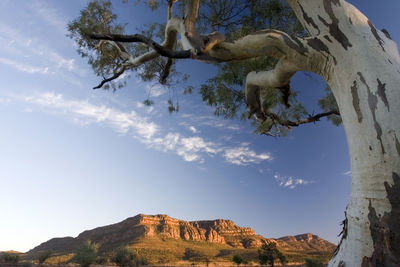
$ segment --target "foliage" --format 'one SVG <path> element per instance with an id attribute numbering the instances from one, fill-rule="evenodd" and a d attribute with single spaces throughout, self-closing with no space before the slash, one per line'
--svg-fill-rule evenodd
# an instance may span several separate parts
<path id="1" fill-rule="evenodd" d="M 289 34 L 303 37 L 307 34 L 300 24 L 292 10 L 285 1 L 275 0 L 215 0 L 211 1 L 201 0 L 196 26 L 197 30 L 203 34 L 218 30 L 226 36 L 228 42 L 266 28 L 271 28 L 284 31 Z M 118 24 L 117 15 L 112 12 L 111 0 L 92 0 L 86 8 L 82 10 L 79 17 L 68 24 L 69 36 L 78 44 L 78 52 L 82 57 L 87 58 L 95 73 L 100 77 L 104 78 L 112 76 L 123 68 L 124 61 L 119 55 L 116 46 L 106 41 L 95 41 L 87 37 L 87 33 L 124 33 L 126 24 Z M 204 102 L 214 109 L 214 114 L 229 119 L 239 118 L 248 119 L 243 89 L 247 74 L 252 71 L 264 71 L 271 70 L 278 60 L 268 57 L 261 57 L 238 61 L 216 64 L 215 76 L 209 79 L 198 88 Z M 310 116 L 303 104 L 297 100 L 296 88 L 291 88 L 291 94 L 289 98 L 290 107 L 283 106 L 283 98 L 279 88 L 262 88 L 262 103 L 264 110 L 275 113 L 277 118 L 260 122 L 250 118 L 256 133 L 284 136 L 293 128 L 281 126 L 276 122 L 289 120 L 297 121 Z M 176 68 L 175 60 L 170 61 L 171 65 L 170 74 L 166 80 L 162 78 L 168 60 L 162 57 L 158 57 L 136 68 L 131 68 L 141 80 L 148 82 L 159 82 L 168 87 L 173 93 L 168 100 L 167 108 L 169 113 L 178 112 L 180 108 L 175 92 L 180 85 L 183 94 L 190 94 L 195 88 L 191 86 L 182 87 L 189 75 L 179 73 Z M 162 43 L 164 36 L 165 22 L 154 21 L 149 24 L 145 24 L 137 32 L 158 42 Z M 330 111 L 337 108 L 336 100 L 328 87 L 327 94 L 319 100 L 319 106 L 324 111 Z M 128 44 L 124 43 L 123 46 L 134 58 L 151 50 L 144 44 Z M 184 17 L 186 1 L 175 1 L 173 15 L 180 18 Z M 142 1 L 153 10 L 160 8 L 167 8 L 167 1 L 158 0 Z M 120 79 L 105 85 L 105 90 L 110 86 L 115 90 L 125 85 L 125 79 Z M 327 118 L 337 126 L 342 122 L 340 116 L 332 115 Z M 144 105 L 154 105 L 150 97 L 144 101 Z"/>
<path id="2" fill-rule="evenodd" d="M 94 263 L 96 259 L 99 246 L 99 245 L 88 240 L 89 241 L 84 242 L 81 247 L 78 248 L 76 252 L 75 251 L 74 261 L 78 263 L 83 267 L 87 267 Z"/>
<path id="3" fill-rule="evenodd" d="M 4 253 L 3 255 L 3 259 L 5 263 L 9 263 L 16 264 L 19 262 L 20 258 L 21 257 L 17 254 L 11 253 Z"/>
<path id="4" fill-rule="evenodd" d="M 243 263 L 243 259 L 240 255 L 236 254 L 232 257 L 232 261 L 239 266 L 239 265 Z"/>
<path id="5" fill-rule="evenodd" d="M 322 110 L 326 112 L 332 110 L 339 110 L 337 103 L 333 94 L 329 86 L 326 86 L 325 89 L 326 95 L 318 101 L 318 103 Z M 326 118 L 331 121 L 334 125 L 339 126 L 342 122 L 341 117 L 336 115 L 331 115 Z"/>
<path id="6" fill-rule="evenodd" d="M 272 243 L 267 244 L 263 244 L 261 248 L 258 251 L 259 258 L 259 262 L 261 265 L 270 264 L 272 265 L 270 266 L 274 266 L 274 264 L 278 258 L 282 265 L 286 263 L 286 257 L 277 249 L 276 245 L 277 244 L 272 242 Z"/>
<path id="7" fill-rule="evenodd" d="M 122 64 L 118 51 L 115 47 L 106 42 L 100 42 L 90 39 L 87 35 L 90 33 L 96 33 L 100 32 L 105 33 L 123 33 L 124 29 L 124 26 L 116 23 L 117 15 L 112 12 L 111 1 L 90 1 L 88 6 L 80 12 L 80 17 L 69 23 L 67 27 L 69 32 L 68 36 L 74 40 L 78 46 L 77 51 L 83 58 L 87 58 L 89 63 L 94 71 L 98 76 L 103 77 L 113 74 L 115 70 L 120 68 Z"/>
<path id="8" fill-rule="evenodd" d="M 117 265 L 122 267 L 129 266 L 138 265 L 143 263 L 143 259 L 142 261 L 138 254 L 133 252 L 126 247 L 123 247 L 121 248 L 116 249 L 112 258 L 112 261 L 117 264 Z"/>
<path id="9" fill-rule="evenodd" d="M 38 259 L 38 260 L 40 264 L 44 263 L 47 259 L 51 257 L 52 253 L 51 251 L 43 251 L 43 252 L 39 254 Z"/>
<path id="10" fill-rule="evenodd" d="M 314 259 L 307 258 L 306 260 L 305 258 L 306 267 L 323 267 L 324 265 L 322 261 Z"/>
<path id="11" fill-rule="evenodd" d="M 206 258 L 204 254 L 200 252 L 190 248 L 186 248 L 184 254 L 184 255 L 182 259 L 186 260 L 199 261 L 205 261 Z"/>

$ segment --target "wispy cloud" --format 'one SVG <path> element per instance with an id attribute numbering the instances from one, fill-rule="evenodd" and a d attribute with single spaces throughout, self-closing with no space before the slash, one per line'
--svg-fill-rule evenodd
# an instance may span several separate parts
<path id="1" fill-rule="evenodd" d="M 279 186 L 292 189 L 300 185 L 306 185 L 312 183 L 312 181 L 305 180 L 303 179 L 295 178 L 291 176 L 282 176 L 279 174 L 275 174 L 274 177 L 274 179 L 278 182 Z"/>
<path id="2" fill-rule="evenodd" d="M 269 153 L 264 153 L 258 154 L 254 151 L 245 146 L 240 146 L 242 147 L 229 148 L 225 150 L 224 154 L 224 158 L 225 158 L 227 162 L 238 165 L 248 165 L 254 163 L 259 163 L 262 161 L 269 160 L 273 159 Z"/>
<path id="3" fill-rule="evenodd" d="M 154 149 L 167 152 L 172 152 L 180 156 L 183 160 L 191 162 L 194 161 L 202 163 L 206 157 L 222 156 L 227 162 L 237 165 L 247 165 L 259 163 L 271 159 L 270 153 L 257 153 L 246 146 L 232 147 L 223 146 L 222 144 L 206 140 L 202 137 L 198 136 L 185 136 L 178 132 L 169 131 L 165 132 L 159 125 L 140 115 L 133 111 L 128 112 L 102 105 L 93 104 L 86 100 L 67 99 L 63 95 L 50 92 L 46 92 L 28 96 L 16 97 L 23 101 L 47 109 L 51 112 L 61 115 L 67 114 L 74 122 L 86 125 L 96 123 L 110 127 L 120 134 L 128 134 L 147 146 Z"/>
<path id="4" fill-rule="evenodd" d="M 347 171 L 343 173 L 343 175 L 351 177 L 351 171 Z"/>
<path id="5" fill-rule="evenodd" d="M 129 112 L 123 112 L 116 109 L 110 108 L 103 105 L 96 105 L 92 104 L 87 101 L 66 99 L 60 94 L 56 94 L 52 92 L 48 92 L 23 98 L 24 102 L 35 104 L 44 107 L 50 108 L 56 111 L 61 111 L 72 115 L 80 121 L 84 121 L 88 124 L 93 123 L 102 123 L 111 127 L 119 133 L 126 134 L 129 130 L 133 130 L 133 133 L 138 135 L 141 139 L 148 139 L 155 135 L 158 131 L 158 127 L 155 123 L 149 122 L 146 119 L 139 116 L 133 111 Z"/>
<path id="6" fill-rule="evenodd" d="M 63 35 L 67 32 L 66 27 L 68 20 L 62 13 L 61 11 L 55 8 L 50 6 L 46 3 L 42 1 L 33 1 L 31 5 L 31 9 L 35 12 L 36 16 L 41 19 L 49 25 L 50 25 L 54 27 Z"/>
<path id="7" fill-rule="evenodd" d="M 49 68 L 47 67 L 41 67 L 33 66 L 15 61 L 13 60 L 1 57 L 0 58 L 0 63 L 7 65 L 11 67 L 20 71 L 32 74 L 38 73 L 43 74 L 49 74 Z"/>
<path id="8" fill-rule="evenodd" d="M 211 142 L 207 142 L 202 138 L 197 136 L 193 137 L 184 137 L 178 133 L 169 133 L 163 137 L 155 138 L 146 142 L 151 146 L 159 149 L 165 151 L 174 151 L 186 161 L 195 161 L 204 162 L 204 154 L 213 155 L 217 154 L 221 150 L 218 148 L 218 144 Z"/>
<path id="9" fill-rule="evenodd" d="M 167 89 L 163 86 L 159 84 L 153 84 L 145 83 L 144 86 L 149 97 L 158 97 L 163 95 L 167 93 Z M 143 86 L 143 83 L 139 83 L 142 84 Z"/>
<path id="10" fill-rule="evenodd" d="M 34 68 L 20 67 L 27 64 L 18 63 L 15 59 L 20 58 L 29 59 L 33 60 L 41 65 L 45 65 L 47 69 L 46 73 L 38 71 L 30 73 L 39 73 L 44 74 L 58 72 L 62 70 L 73 73 L 81 77 L 86 76 L 86 71 L 75 63 L 74 59 L 65 57 L 44 43 L 42 40 L 24 35 L 18 30 L 9 25 L 1 24 L 0 22 L 0 44 L 2 47 L 2 52 L 7 55 L 8 58 L 13 56 L 14 67 L 20 71 L 28 72 L 26 71 Z M 3 61 L 0 63 L 11 65 L 11 63 Z"/>
<path id="11" fill-rule="evenodd" d="M 236 124 L 232 121 L 228 121 L 223 119 L 219 119 L 215 116 L 211 116 L 205 115 L 199 116 L 195 114 L 189 114 L 185 113 L 180 115 L 182 118 L 186 119 L 195 124 L 199 126 L 204 126 L 222 129 L 226 129 L 231 130 L 236 132 L 241 130 L 240 126 Z"/>

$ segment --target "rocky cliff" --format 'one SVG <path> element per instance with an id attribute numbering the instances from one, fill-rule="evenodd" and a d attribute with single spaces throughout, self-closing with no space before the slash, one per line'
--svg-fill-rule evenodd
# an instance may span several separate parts
<path id="1" fill-rule="evenodd" d="M 43 251 L 50 250 L 54 252 L 64 253 L 73 251 L 86 240 L 90 240 L 99 244 L 101 251 L 108 251 L 116 248 L 122 246 L 137 244 L 146 240 L 171 240 L 182 241 L 199 242 L 224 245 L 227 247 L 247 249 L 260 247 L 263 243 L 276 242 L 278 246 L 284 249 L 297 250 L 313 250 L 332 251 L 335 247 L 335 245 L 315 235 L 309 234 L 294 236 L 288 236 L 277 239 L 269 239 L 255 233 L 253 229 L 246 227 L 240 227 L 230 220 L 223 220 L 223 219 L 203 221 L 193 221 L 189 222 L 172 218 L 166 215 L 146 215 L 140 214 L 118 223 L 89 230 L 83 232 L 76 237 L 55 238 L 43 243 L 26 253 L 32 255 Z"/>

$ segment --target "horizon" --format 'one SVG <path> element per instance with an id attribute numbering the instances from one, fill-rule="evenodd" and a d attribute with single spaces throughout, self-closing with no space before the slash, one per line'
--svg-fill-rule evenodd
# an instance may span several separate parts
<path id="1" fill-rule="evenodd" d="M 204 104 L 197 92 L 187 96 L 181 94 L 184 88 L 177 88 L 176 95 L 158 84 L 143 82 L 132 73 L 130 78 L 126 76 L 127 86 L 114 92 L 90 89 L 100 82 L 86 61 L 76 53 L 76 45 L 66 35 L 66 24 L 77 17 L 88 1 L 57 2 L 43 0 L 32 2 L 1 1 L 0 44 L 0 69 L 5 77 L 0 92 L 0 120 L 3 130 L 0 134 L 0 175 L 1 179 L 0 204 L 5 219 L 0 223 L 0 251 L 12 250 L 25 252 L 54 237 L 75 236 L 85 230 L 115 223 L 137 214 L 163 214 L 186 221 L 208 220 L 216 217 L 231 220 L 239 226 L 251 227 L 256 233 L 269 238 L 275 238 L 309 232 L 337 245 L 346 206 L 349 202 L 351 182 L 350 163 L 344 130 L 324 120 L 312 125 L 305 125 L 291 131 L 287 137 L 277 138 L 255 135 L 249 122 L 237 119 L 229 120 L 214 116 L 212 109 Z M 400 30 L 395 19 L 400 1 L 390 0 L 385 6 L 372 1 L 351 0 L 379 29 L 386 28 L 395 42 L 400 42 Z M 325 82 L 317 75 L 300 72 L 292 80 L 293 87 L 301 92 L 299 96 L 310 112 L 318 110 L 317 99 L 324 94 Z M 144 23 L 156 19 L 165 20 L 164 10 L 158 15 L 142 5 L 136 6 L 114 2 L 114 9 L 122 21 L 130 22 L 126 32 L 132 33 Z M 183 61 L 178 63 L 177 70 L 191 74 L 188 84 L 197 87 L 213 75 L 216 69 L 203 63 Z M 181 111 L 170 116 L 167 111 L 167 100 L 171 95 L 179 100 Z M 142 102 L 150 95 L 156 104 L 147 108 Z"/>
<path id="2" fill-rule="evenodd" d="M 81 234 L 84 232 L 91 231 L 105 227 L 112 226 L 133 218 L 137 217 L 142 216 L 154 217 L 165 216 L 171 219 L 180 221 L 181 222 L 187 222 L 191 223 L 200 222 L 212 222 L 221 220 L 224 221 L 228 221 L 232 222 L 237 226 L 243 228 L 249 228 L 253 230 L 255 230 L 250 226 L 244 226 L 236 224 L 234 221 L 227 219 L 220 218 L 216 219 L 206 220 L 202 220 L 188 221 L 182 220 L 178 218 L 173 218 L 166 214 L 156 214 L 152 215 L 148 214 L 137 214 L 137 215 L 129 217 L 121 221 L 106 225 L 100 226 L 90 229 L 85 229 L 76 236 L 72 236 L 54 237 L 39 244 L 35 247 L 30 249 L 30 250 L 25 252 L 21 252 L 17 251 L 17 252 L 22 253 L 27 253 L 31 250 L 47 242 L 56 238 L 70 238 L 68 237 L 76 238 Z M 261 235 L 264 238 L 269 239 L 274 239 L 276 240 L 288 237 L 297 237 L 307 235 L 317 236 L 317 237 L 321 238 L 321 237 L 312 233 L 308 232 L 306 233 L 301 233 L 294 235 L 288 235 L 282 236 L 275 238 L 273 238 Z M 260 234 L 255 231 L 255 235 L 260 235 Z M 8 252 L 6 251 L 0 251 L 1 252 Z M 208 242 L 207 240 L 206 243 Z"/>

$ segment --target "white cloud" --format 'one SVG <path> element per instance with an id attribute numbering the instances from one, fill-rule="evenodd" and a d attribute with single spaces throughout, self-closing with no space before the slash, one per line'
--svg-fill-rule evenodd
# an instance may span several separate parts
<path id="1" fill-rule="evenodd" d="M 178 133 L 173 133 L 171 132 L 166 135 L 162 137 L 155 138 L 144 143 L 150 144 L 150 146 L 163 151 L 174 151 L 186 161 L 195 161 L 204 162 L 204 154 L 214 155 L 220 152 L 219 145 L 212 142 L 207 142 L 202 138 L 197 136 L 193 137 L 184 137 Z"/>
<path id="2" fill-rule="evenodd" d="M 31 38 L 21 34 L 19 30 L 12 27 L 13 26 L 2 24 L 0 22 L 0 44 L 2 47 L 2 52 L 8 56 L 30 58 L 34 59 L 34 61 L 46 66 L 51 73 L 60 70 L 66 70 L 79 76 L 83 77 L 87 73 L 84 69 L 77 66 L 74 59 L 65 57 L 49 47 L 41 40 L 35 38 Z M 18 70 L 28 72 L 25 70 L 30 68 L 18 68 Z M 19 63 L 19 65 L 27 65 L 23 64 Z"/>
<path id="3" fill-rule="evenodd" d="M 77 119 L 88 124 L 93 123 L 103 123 L 111 127 L 119 133 L 126 134 L 130 129 L 141 138 L 148 139 L 157 133 L 158 129 L 157 125 L 137 115 L 134 111 L 128 112 L 123 112 L 113 108 L 109 108 L 103 105 L 97 105 L 91 104 L 87 101 L 65 99 L 61 94 L 57 94 L 50 92 L 46 92 L 38 95 L 30 96 L 24 98 L 24 102 L 32 103 L 44 107 L 50 108 L 68 113 L 72 115 Z"/>
<path id="4" fill-rule="evenodd" d="M 6 58 L 0 57 L 0 63 L 7 65 L 11 67 L 20 71 L 32 74 L 38 73 L 43 74 L 49 74 L 49 68 L 47 67 L 41 67 L 33 66 L 26 64 L 22 63 L 12 60 Z"/>
<path id="5" fill-rule="evenodd" d="M 312 183 L 312 181 L 296 178 L 289 176 L 282 176 L 279 174 L 275 174 L 274 177 L 274 179 L 278 182 L 279 186 L 292 189 L 299 185 L 306 185 Z"/>
<path id="6" fill-rule="evenodd" d="M 347 171 L 343 173 L 343 175 L 348 176 L 352 177 L 351 176 L 351 171 Z"/>
<path id="7" fill-rule="evenodd" d="M 193 133 L 198 133 L 199 131 L 193 126 L 189 126 L 188 129 Z"/>
<path id="8" fill-rule="evenodd" d="M 240 147 L 230 148 L 225 149 L 224 158 L 229 162 L 233 164 L 240 165 L 248 165 L 252 163 L 259 163 L 262 161 L 269 160 L 273 159 L 269 153 L 264 153 L 258 154 L 254 151 L 249 149 L 248 147 L 242 147 L 244 146 Z"/>
<path id="9" fill-rule="evenodd" d="M 125 112 L 115 108 L 111 108 L 104 105 L 97 105 L 90 103 L 86 100 L 77 100 L 65 98 L 63 95 L 50 92 L 37 94 L 23 97 L 17 97 L 25 102 L 39 106 L 59 115 L 65 115 L 74 122 L 81 125 L 86 125 L 96 123 L 110 127 L 120 134 L 129 134 L 140 142 L 151 148 L 162 151 L 175 153 L 180 156 L 183 160 L 191 162 L 196 161 L 202 163 L 206 156 L 213 157 L 219 154 L 232 164 L 239 165 L 246 165 L 259 163 L 266 160 L 271 160 L 270 153 L 263 153 L 259 154 L 245 146 L 235 147 L 224 147 L 218 143 L 208 141 L 199 136 L 192 136 L 188 137 L 176 132 L 171 132 L 163 133 L 161 127 L 145 117 L 139 115 L 134 111 Z"/>
<path id="10" fill-rule="evenodd" d="M 158 97 L 163 95 L 167 93 L 167 89 L 163 86 L 159 84 L 152 84 L 147 83 L 146 85 L 145 83 L 145 88 L 150 98 L 151 97 Z"/>

